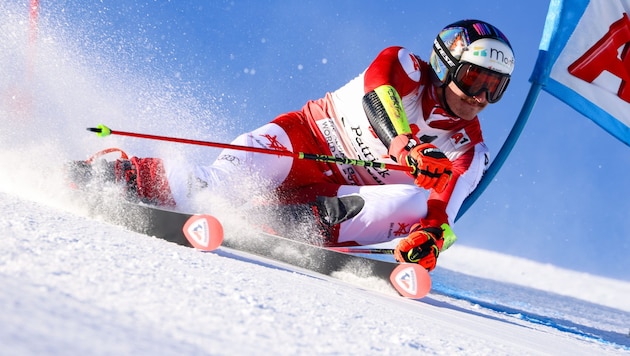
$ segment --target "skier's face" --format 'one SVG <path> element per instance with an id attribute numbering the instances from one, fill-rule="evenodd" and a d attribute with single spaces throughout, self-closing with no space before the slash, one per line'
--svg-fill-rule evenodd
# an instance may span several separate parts
<path id="1" fill-rule="evenodd" d="M 486 91 L 477 96 L 470 97 L 465 94 L 452 82 L 450 82 L 445 91 L 445 100 L 450 108 L 456 115 L 465 120 L 471 120 L 475 118 L 479 112 L 481 112 L 488 104 Z"/>

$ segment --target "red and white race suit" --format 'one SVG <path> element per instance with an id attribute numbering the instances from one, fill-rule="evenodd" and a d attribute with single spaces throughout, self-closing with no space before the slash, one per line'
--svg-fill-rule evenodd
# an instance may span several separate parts
<path id="1" fill-rule="evenodd" d="M 381 85 L 387 84 L 393 86 L 401 96 L 406 114 L 413 133 L 420 141 L 434 143 L 453 163 L 453 178 L 443 193 L 429 192 L 414 185 L 414 179 L 405 172 L 349 165 L 341 165 L 235 150 L 225 150 L 211 166 L 195 168 L 195 177 L 212 187 L 223 187 L 236 176 L 255 176 L 268 184 L 263 189 L 275 189 L 282 200 L 288 203 L 312 202 L 316 196 L 341 196 L 358 193 L 366 202 L 358 215 L 340 224 L 333 239 L 333 243 L 363 245 L 388 241 L 408 234 L 410 226 L 422 219 L 436 226 L 446 223 L 451 224 L 463 201 L 477 185 L 489 161 L 488 151 L 484 143 L 478 118 L 468 121 L 449 115 L 439 104 L 436 93 L 437 88 L 431 83 L 428 64 L 403 47 L 389 47 L 382 51 L 364 72 L 342 87 L 318 100 L 310 101 L 299 111 L 282 114 L 266 125 L 237 137 L 232 144 L 328 155 L 361 160 L 394 163 L 388 155 L 388 148 L 379 140 L 368 121 L 362 105 L 363 95 Z M 168 179 L 172 188 L 179 185 L 177 175 L 169 171 L 167 166 Z M 177 194 L 177 189 L 173 189 L 175 199 L 181 199 L 184 192 Z"/>

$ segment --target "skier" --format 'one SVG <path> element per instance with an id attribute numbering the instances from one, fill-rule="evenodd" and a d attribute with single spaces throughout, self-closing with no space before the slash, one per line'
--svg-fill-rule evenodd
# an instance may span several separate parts
<path id="1" fill-rule="evenodd" d="M 383 49 L 362 74 L 337 90 L 327 93 L 324 98 L 307 102 L 301 110 L 280 115 L 268 124 L 237 137 L 232 144 L 322 154 L 332 156 L 405 165 L 410 167 L 410 173 L 369 167 L 333 164 L 237 150 L 224 150 L 212 165 L 187 169 L 178 164 L 157 158 L 123 158 L 109 163 L 111 177 L 127 187 L 127 192 L 146 202 L 171 206 L 188 198 L 197 189 L 210 189 L 216 193 L 239 189 L 241 177 L 256 177 L 260 191 L 272 191 L 280 204 L 301 213 L 301 218 L 316 222 L 317 229 L 328 246 L 354 246 L 386 242 L 403 236 L 394 250 L 397 261 L 418 263 L 430 271 L 435 268 L 439 254 L 456 240 L 450 227 L 464 199 L 474 190 L 487 167 L 489 157 L 477 116 L 488 104 L 498 102 L 507 88 L 514 65 L 514 56 L 508 39 L 494 25 L 478 20 L 462 20 L 446 26 L 435 39 L 428 63 L 405 48 L 396 46 Z M 90 176 L 93 167 L 87 162 L 75 162 L 75 178 Z"/>

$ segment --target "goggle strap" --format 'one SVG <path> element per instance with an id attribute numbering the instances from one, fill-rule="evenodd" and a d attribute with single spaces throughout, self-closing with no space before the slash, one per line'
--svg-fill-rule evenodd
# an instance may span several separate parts
<path id="1" fill-rule="evenodd" d="M 437 36 L 434 42 L 433 46 L 435 51 L 443 58 L 445 63 L 449 70 L 453 69 L 458 67 L 460 63 L 451 53 L 447 48 L 446 44 L 443 41 L 440 36 Z"/>

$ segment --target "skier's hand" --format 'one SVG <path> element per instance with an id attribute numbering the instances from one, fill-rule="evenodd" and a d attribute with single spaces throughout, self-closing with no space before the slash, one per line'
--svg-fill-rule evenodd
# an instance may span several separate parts
<path id="1" fill-rule="evenodd" d="M 411 232 L 408 237 L 400 241 L 394 251 L 394 256 L 398 262 L 418 263 L 429 271 L 433 270 L 436 265 L 438 257 L 444 243 L 443 236 L 443 230 L 439 227 L 422 227 L 418 224 L 412 227 Z"/>
<path id="2" fill-rule="evenodd" d="M 438 193 L 443 192 L 447 186 L 452 176 L 452 162 L 446 157 L 444 153 L 435 146 L 431 144 L 422 144 L 412 148 L 406 158 L 408 165 L 416 169 L 412 174 L 416 175 L 415 184 L 426 189 L 433 189 Z"/>
<path id="3" fill-rule="evenodd" d="M 414 169 L 410 173 L 415 179 L 414 183 L 418 186 L 425 189 L 433 189 L 439 193 L 443 192 L 447 186 L 452 176 L 452 163 L 435 145 L 427 143 L 417 144 L 415 140 L 406 135 L 399 135 L 393 139 L 389 149 L 390 156 L 396 161 L 402 164 L 406 164 Z"/>

